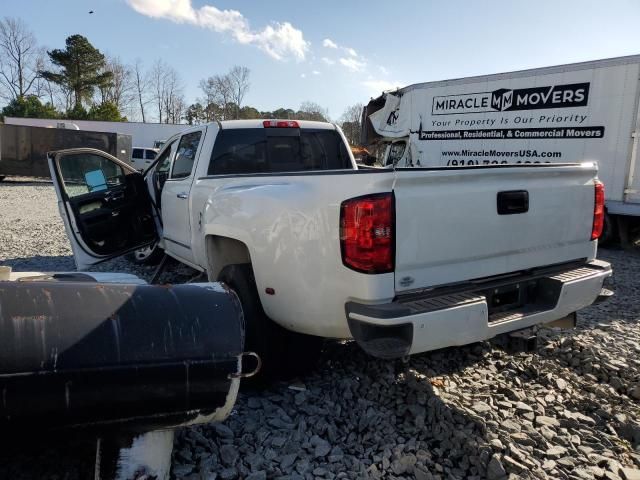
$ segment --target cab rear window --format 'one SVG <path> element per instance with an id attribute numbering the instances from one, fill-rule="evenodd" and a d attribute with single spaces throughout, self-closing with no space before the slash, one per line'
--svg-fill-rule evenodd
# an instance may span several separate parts
<path id="1" fill-rule="evenodd" d="M 351 169 L 352 165 L 346 147 L 339 134 L 333 130 L 311 129 L 287 129 L 250 128 L 252 129 L 232 129 L 220 131 L 217 136 L 208 170 L 208 175 L 291 172 L 342 169 Z"/>

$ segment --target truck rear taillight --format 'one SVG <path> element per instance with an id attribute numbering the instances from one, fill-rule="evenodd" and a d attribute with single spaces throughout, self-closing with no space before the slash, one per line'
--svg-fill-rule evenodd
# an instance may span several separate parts
<path id="1" fill-rule="evenodd" d="M 263 121 L 263 128 L 300 128 L 298 122 L 294 121 L 286 120 L 287 121 L 279 120 L 267 120 Z"/>
<path id="2" fill-rule="evenodd" d="M 599 238 L 603 230 L 604 225 L 605 207 L 605 193 L 604 184 L 596 179 L 594 184 L 595 190 L 595 196 L 593 220 L 591 240 L 595 240 Z"/>
<path id="3" fill-rule="evenodd" d="M 364 273 L 375 274 L 392 272 L 394 268 L 395 232 L 395 215 L 394 198 L 392 193 L 385 193 L 360 197 L 347 200 L 341 204 L 340 221 L 340 239 L 343 264 L 349 268 Z"/>

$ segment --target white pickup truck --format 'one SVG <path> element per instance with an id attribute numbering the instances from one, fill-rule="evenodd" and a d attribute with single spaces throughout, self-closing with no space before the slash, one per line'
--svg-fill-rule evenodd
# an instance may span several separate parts
<path id="1" fill-rule="evenodd" d="M 386 169 L 358 168 L 340 129 L 333 124 L 301 121 L 243 120 L 208 124 L 191 128 L 169 139 L 150 168 L 142 174 L 106 153 L 90 149 L 60 150 L 49 155 L 51 172 L 78 269 L 155 243 L 168 255 L 229 285 L 241 299 L 247 324 L 247 348 L 259 352 L 267 364 L 311 351 L 314 338 L 354 338 L 367 353 L 387 359 L 488 339 L 496 335 L 564 318 L 604 297 L 603 282 L 612 273 L 609 263 L 596 260 L 597 240 L 602 228 L 604 193 L 595 164 L 500 165 Z"/>

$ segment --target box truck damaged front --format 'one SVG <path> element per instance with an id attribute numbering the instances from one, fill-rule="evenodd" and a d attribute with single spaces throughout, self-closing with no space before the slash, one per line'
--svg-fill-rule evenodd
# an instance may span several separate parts
<path id="1" fill-rule="evenodd" d="M 617 225 L 623 241 L 640 233 L 637 219 L 640 215 L 640 178 L 637 172 L 637 141 L 639 133 L 640 55 L 485 76 L 416 84 L 385 94 L 366 105 L 363 114 L 363 145 L 382 144 L 386 146 L 382 161 L 385 166 L 412 167 L 475 166 L 509 164 L 598 162 L 599 177 L 607 186 L 607 215 L 609 233 L 613 236 Z"/>

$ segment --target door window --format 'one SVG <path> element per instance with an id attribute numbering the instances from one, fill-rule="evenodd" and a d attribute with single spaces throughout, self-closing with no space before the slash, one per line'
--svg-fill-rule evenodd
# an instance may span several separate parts
<path id="1" fill-rule="evenodd" d="M 101 156 L 91 153 L 79 153 L 62 156 L 59 162 L 60 173 L 64 183 L 64 188 L 69 198 L 119 187 L 125 184 L 125 175 L 122 167 L 111 161 Z"/>
<path id="2" fill-rule="evenodd" d="M 196 131 L 182 136 L 178 145 L 170 178 L 174 179 L 190 177 L 193 167 L 197 150 L 202 136 L 202 131 Z"/>
<path id="3" fill-rule="evenodd" d="M 157 152 L 153 150 L 145 150 L 145 159 L 148 160 L 153 160 L 156 158 Z"/>
<path id="4" fill-rule="evenodd" d="M 139 148 L 134 148 L 132 152 L 132 158 L 135 159 L 142 159 L 143 157 L 143 149 Z"/>

